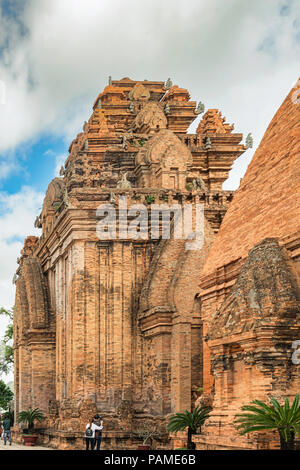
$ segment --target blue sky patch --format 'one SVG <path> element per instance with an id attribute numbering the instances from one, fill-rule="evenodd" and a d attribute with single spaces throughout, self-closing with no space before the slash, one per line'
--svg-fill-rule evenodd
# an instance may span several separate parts
<path id="1" fill-rule="evenodd" d="M 20 146 L 15 152 L 15 159 L 18 163 L 18 168 L 10 174 L 10 176 L 0 183 L 0 189 L 10 194 L 18 192 L 24 184 L 33 188 L 38 192 L 45 192 L 50 182 L 55 177 L 56 158 L 61 155 L 65 155 L 65 160 L 68 155 L 68 146 L 63 139 L 45 135 L 37 141 L 33 143 Z"/>
<path id="2" fill-rule="evenodd" d="M 291 12 L 291 3 L 289 3 L 282 5 L 280 8 L 280 16 L 288 16 Z"/>

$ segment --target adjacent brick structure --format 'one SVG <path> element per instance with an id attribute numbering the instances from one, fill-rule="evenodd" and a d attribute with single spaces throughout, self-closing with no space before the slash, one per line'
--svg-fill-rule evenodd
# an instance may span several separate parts
<path id="1" fill-rule="evenodd" d="M 232 191 L 222 191 L 222 184 L 227 178 L 233 162 L 246 148 L 240 144 L 243 135 L 234 133 L 218 110 L 208 110 L 194 135 L 186 131 L 198 114 L 187 90 L 174 86 L 168 91 L 163 82 L 136 82 L 126 78 L 119 81 L 112 81 L 96 99 L 91 117 L 69 148 L 70 153 L 59 177 L 50 182 L 41 214 L 35 224 L 43 229 L 41 238 L 28 237 L 19 262 L 15 314 L 15 379 L 16 413 L 30 406 L 41 408 L 47 415 L 44 442 L 62 448 L 81 446 L 84 427 L 89 417 L 97 411 L 105 417 L 105 444 L 109 447 L 128 448 L 136 446 L 135 431 L 143 421 L 153 422 L 162 432 L 157 447 L 169 446 L 165 423 L 167 414 L 192 407 L 203 381 L 202 321 L 197 297 L 199 278 L 208 252 L 233 196 Z M 134 204 L 158 204 L 166 206 L 190 204 L 195 212 L 196 204 L 203 203 L 205 218 L 205 242 L 202 250 L 186 251 L 184 240 L 128 239 L 124 236 L 99 240 L 96 229 L 99 219 L 96 212 L 100 204 L 110 204 L 118 213 L 125 195 L 129 208 Z M 122 221 L 118 220 L 118 228 L 123 229 Z"/>

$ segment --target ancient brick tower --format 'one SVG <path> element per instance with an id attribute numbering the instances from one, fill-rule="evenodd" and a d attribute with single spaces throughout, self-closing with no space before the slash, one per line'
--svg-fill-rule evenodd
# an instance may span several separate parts
<path id="1" fill-rule="evenodd" d="M 48 436 L 61 446 L 65 438 L 82 437 L 82 430 L 88 417 L 97 410 L 107 419 L 106 442 L 117 436 L 119 447 L 130 446 L 131 432 L 143 418 L 163 423 L 168 413 L 191 408 L 195 390 L 202 386 L 202 328 L 196 296 L 200 274 L 208 251 L 233 196 L 232 192 L 222 190 L 222 184 L 227 178 L 233 162 L 246 148 L 240 144 L 243 135 L 233 133 L 233 126 L 228 126 L 218 110 L 209 109 L 203 117 L 195 134 L 188 134 L 187 129 L 197 116 L 196 103 L 190 100 L 189 92 L 177 86 L 168 87 L 162 82 L 136 82 L 126 78 L 119 81 L 112 81 L 96 99 L 92 115 L 72 144 L 60 178 L 55 178 L 49 185 L 41 214 L 35 223 L 43 230 L 40 238 L 27 237 L 19 263 L 15 311 L 15 381 L 16 413 L 31 406 L 41 408 L 47 415 Z M 204 204 L 205 222 L 205 243 L 202 250 L 186 251 L 184 240 L 128 239 L 124 238 L 99 240 L 96 231 L 98 220 L 96 211 L 100 204 L 110 203 L 118 210 L 121 196 L 127 196 L 128 207 L 136 203 L 177 204 Z"/>
<path id="2" fill-rule="evenodd" d="M 227 213 L 205 264 L 200 280 L 201 317 L 204 324 L 204 389 L 206 400 L 210 400 L 213 410 L 211 417 L 205 426 L 205 433 L 195 437 L 199 449 L 266 448 L 279 447 L 278 433 L 251 434 L 249 438 L 239 436 L 233 425 L 235 415 L 239 412 L 242 405 L 248 404 L 256 398 L 267 402 L 267 397 L 274 396 L 281 402 L 287 397 L 293 399 L 300 390 L 300 361 L 296 359 L 296 342 L 300 340 L 300 112 L 300 103 L 294 100 L 295 90 L 291 91 L 272 120 Z"/>

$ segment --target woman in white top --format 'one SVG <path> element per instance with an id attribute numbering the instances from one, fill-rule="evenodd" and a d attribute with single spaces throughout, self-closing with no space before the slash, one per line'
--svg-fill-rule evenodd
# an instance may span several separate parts
<path id="1" fill-rule="evenodd" d="M 90 446 L 91 448 L 90 450 L 94 450 L 95 444 L 95 431 L 97 430 L 101 431 L 103 428 L 103 426 L 99 426 L 95 424 L 93 418 L 86 426 L 86 431 L 85 435 L 86 443 L 86 451 L 88 451 Z"/>

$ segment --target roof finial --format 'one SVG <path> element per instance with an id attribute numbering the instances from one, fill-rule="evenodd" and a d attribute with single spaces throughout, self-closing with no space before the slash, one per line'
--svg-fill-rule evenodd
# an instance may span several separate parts
<path id="1" fill-rule="evenodd" d="M 112 83 L 112 78 L 113 77 L 109 76 L 109 84 L 111 87 Z"/>
<path id="2" fill-rule="evenodd" d="M 251 133 L 250 132 L 247 136 L 246 141 L 246 147 L 247 149 L 252 148 L 253 148 L 253 138 Z"/>
<path id="3" fill-rule="evenodd" d="M 205 149 L 207 150 L 211 149 L 211 141 L 210 137 L 207 137 L 206 140 L 205 145 Z"/>
<path id="4" fill-rule="evenodd" d="M 40 214 L 39 216 L 37 216 L 34 223 L 34 227 L 37 228 L 42 228 L 41 218 Z"/>
<path id="5" fill-rule="evenodd" d="M 168 91 L 173 85 L 173 84 L 170 78 L 168 78 L 167 82 L 165 83 L 165 87 Z"/>
<path id="6" fill-rule="evenodd" d="M 131 183 L 127 180 L 127 172 L 125 172 L 122 176 L 120 181 L 117 184 L 117 189 L 128 189 L 132 188 L 132 187 Z"/>
<path id="7" fill-rule="evenodd" d="M 196 114 L 199 114 L 197 115 L 204 113 L 205 109 L 205 105 L 200 101 L 198 105 L 196 110 Z"/>
<path id="8" fill-rule="evenodd" d="M 135 110 L 133 102 L 131 100 L 129 108 L 131 113 L 134 113 L 134 109 Z"/>

